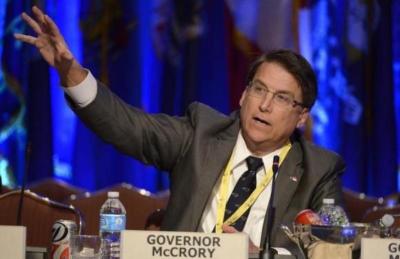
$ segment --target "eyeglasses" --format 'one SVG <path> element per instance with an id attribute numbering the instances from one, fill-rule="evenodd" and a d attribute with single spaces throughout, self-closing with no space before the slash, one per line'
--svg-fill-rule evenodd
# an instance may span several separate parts
<path id="1" fill-rule="evenodd" d="M 269 89 L 261 83 L 257 81 L 253 81 L 249 83 L 249 85 L 248 92 L 250 96 L 252 96 L 256 98 L 265 99 L 268 93 L 272 93 L 272 100 L 275 105 L 282 108 L 294 107 L 298 106 L 303 107 L 305 107 L 303 103 L 300 102 L 295 100 L 293 96 L 289 93 L 284 92 L 276 91 L 275 92 Z"/>

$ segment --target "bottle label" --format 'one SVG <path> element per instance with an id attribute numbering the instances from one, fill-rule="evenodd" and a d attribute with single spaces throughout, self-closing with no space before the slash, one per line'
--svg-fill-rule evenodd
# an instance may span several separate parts
<path id="1" fill-rule="evenodd" d="M 100 229 L 104 231 L 120 231 L 125 230 L 126 222 L 126 217 L 125 215 L 105 214 L 101 214 L 100 217 Z"/>

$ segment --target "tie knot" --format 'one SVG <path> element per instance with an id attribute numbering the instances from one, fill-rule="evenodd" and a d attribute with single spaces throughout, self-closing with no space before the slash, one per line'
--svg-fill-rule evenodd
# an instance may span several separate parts
<path id="1" fill-rule="evenodd" d="M 261 158 L 253 157 L 254 156 L 250 156 L 246 158 L 246 160 L 247 166 L 249 171 L 253 171 L 256 172 L 263 166 L 263 162 Z"/>

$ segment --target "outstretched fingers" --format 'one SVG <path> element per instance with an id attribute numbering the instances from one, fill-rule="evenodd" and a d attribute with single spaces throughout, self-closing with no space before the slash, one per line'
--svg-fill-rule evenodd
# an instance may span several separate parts
<path id="1" fill-rule="evenodd" d="M 38 22 L 42 24 L 44 23 L 45 19 L 44 20 L 45 15 L 37 6 L 33 6 L 32 8 L 32 12 L 33 12 Z"/>
<path id="2" fill-rule="evenodd" d="M 62 37 L 57 26 L 53 20 L 47 15 L 42 12 L 38 7 L 34 6 L 32 8 L 33 15 L 34 13 L 34 18 L 33 18 L 24 12 L 23 12 L 21 16 L 24 21 L 37 33 L 37 35 L 47 34 L 49 36 Z"/>
<path id="3" fill-rule="evenodd" d="M 37 38 L 32 36 L 19 33 L 15 33 L 14 36 L 16 39 L 24 42 L 30 44 L 35 45 L 36 40 Z"/>
<path id="4" fill-rule="evenodd" d="M 24 11 L 21 15 L 22 19 L 35 31 L 38 35 L 42 33 L 42 31 L 40 25 L 32 18 L 27 14 Z"/>
<path id="5" fill-rule="evenodd" d="M 54 36 L 58 37 L 62 37 L 58 28 L 56 24 L 52 19 L 52 18 L 47 15 L 44 15 L 44 22 L 48 27 L 49 32 L 53 34 Z"/>

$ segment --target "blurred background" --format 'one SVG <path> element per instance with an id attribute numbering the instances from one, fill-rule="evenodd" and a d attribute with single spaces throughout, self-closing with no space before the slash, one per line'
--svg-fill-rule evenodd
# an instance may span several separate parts
<path id="1" fill-rule="evenodd" d="M 127 182 L 137 187 L 156 192 L 168 189 L 167 175 L 117 152 L 110 146 L 105 144 L 85 127 L 68 108 L 55 71 L 47 66 L 33 47 L 18 42 L 13 39 L 14 32 L 33 34 L 18 15 L 25 10 L 28 14 L 32 5 L 38 5 L 56 21 L 77 59 L 125 101 L 152 113 L 162 112 L 174 115 L 183 115 L 188 104 L 194 101 L 201 101 L 227 114 L 238 108 L 239 98 L 245 87 L 244 81 L 249 63 L 262 52 L 277 48 L 288 48 L 298 51 L 306 57 L 315 69 L 319 85 L 319 93 L 306 134 L 309 139 L 342 155 L 347 163 L 347 169 L 343 177 L 344 186 L 376 197 L 399 191 L 400 153 L 400 22 L 400 1 L 344 0 L 164 0 L 24 0 L 14 1 L 0 0 L 0 173 L 2 184 L 12 188 L 20 185 L 26 170 L 28 183 L 52 177 L 89 190 L 94 190 L 120 182 Z M 30 152 L 25 151 L 29 142 L 31 147 Z"/>

